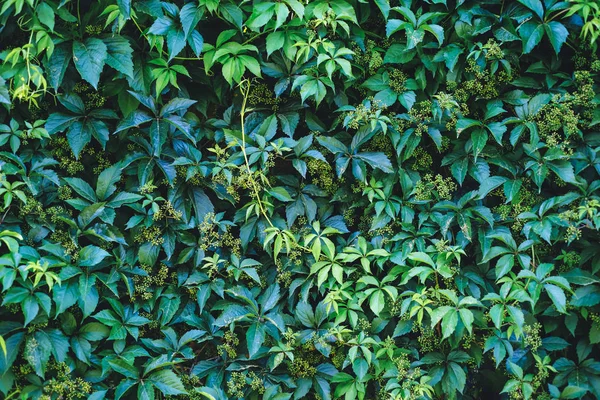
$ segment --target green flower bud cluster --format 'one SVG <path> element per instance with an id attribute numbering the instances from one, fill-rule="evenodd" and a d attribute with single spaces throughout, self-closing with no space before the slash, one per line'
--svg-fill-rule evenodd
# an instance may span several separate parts
<path id="1" fill-rule="evenodd" d="M 562 262 L 559 268 L 559 273 L 566 273 L 574 268 L 578 267 L 581 261 L 581 256 L 577 252 L 573 251 L 569 251 L 567 252 L 563 250 L 561 255 L 555 259 Z"/>
<path id="2" fill-rule="evenodd" d="M 418 339 L 421 351 L 425 353 L 437 350 L 439 345 L 439 340 L 436 336 L 435 331 L 429 327 L 424 325 L 418 327 L 420 333 Z"/>
<path id="3" fill-rule="evenodd" d="M 571 225 L 567 227 L 565 235 L 565 241 L 570 242 L 581 239 L 582 235 L 582 231 L 578 227 L 574 225 Z"/>
<path id="4" fill-rule="evenodd" d="M 237 357 L 237 347 L 239 344 L 239 340 L 236 334 L 231 331 L 226 331 L 223 337 L 224 343 L 217 346 L 217 351 L 218 355 L 223 357 L 226 353 L 229 358 L 233 359 Z"/>
<path id="5" fill-rule="evenodd" d="M 68 400 L 83 399 L 87 398 L 92 391 L 92 384 L 80 377 L 72 378 L 69 366 L 65 363 L 60 363 L 50 362 L 48 366 L 50 370 L 57 370 L 57 376 L 46 382 L 43 388 L 43 392 L 51 399 L 63 399 Z"/>
<path id="6" fill-rule="evenodd" d="M 411 122 L 416 125 L 414 134 L 420 137 L 423 133 L 427 133 L 428 129 L 428 122 L 432 119 L 433 115 L 432 109 L 433 103 L 429 100 L 425 100 L 416 103 L 411 109 L 408 113 L 410 117 Z"/>
<path id="7" fill-rule="evenodd" d="M 282 268 L 278 266 L 277 269 L 277 280 L 284 288 L 288 288 L 291 284 L 293 280 L 292 274 L 290 271 L 286 271 L 282 269 Z"/>
<path id="8" fill-rule="evenodd" d="M 232 234 L 228 226 L 223 232 L 218 232 L 218 226 L 216 222 L 214 213 L 207 213 L 198 227 L 200 235 L 199 246 L 204 251 L 214 248 L 227 248 L 234 254 L 239 255 L 241 251 L 241 239 Z"/>
<path id="9" fill-rule="evenodd" d="M 423 393 L 433 393 L 433 388 L 429 385 L 425 383 L 421 383 L 419 379 L 423 374 L 423 373 L 419 366 L 410 371 L 407 375 L 402 381 L 401 386 L 404 392 L 404 397 L 401 399 L 412 400 L 417 400 L 423 398 Z"/>
<path id="10" fill-rule="evenodd" d="M 18 365 L 13 365 L 12 369 L 14 374 L 18 377 L 24 377 L 30 374 L 34 373 L 33 368 L 30 364 L 26 363 Z"/>
<path id="11" fill-rule="evenodd" d="M 23 204 L 21 206 L 19 210 L 19 216 L 21 217 L 37 215 L 40 219 L 45 220 L 47 216 L 46 210 L 41 202 L 31 196 L 27 196 L 27 201 Z"/>
<path id="12" fill-rule="evenodd" d="M 409 359 L 408 354 L 402 353 L 401 355 L 393 360 L 396 367 L 398 371 L 398 380 L 402 380 L 406 378 L 410 369 L 410 365 L 411 363 Z"/>
<path id="13" fill-rule="evenodd" d="M 164 243 L 164 237 L 162 237 L 162 232 L 160 228 L 156 226 L 149 227 L 142 227 L 138 232 L 134 239 L 134 241 L 141 244 L 146 243 L 151 243 L 152 245 L 159 246 Z"/>
<path id="14" fill-rule="evenodd" d="M 180 221 L 182 217 L 183 213 L 175 209 L 170 201 L 165 201 L 161 206 L 158 212 L 153 215 L 153 221 L 165 220 L 169 220 Z"/>
<path id="15" fill-rule="evenodd" d="M 48 322 L 47 321 L 45 322 L 30 324 L 27 328 L 28 333 L 32 334 L 33 333 L 38 330 L 40 330 L 47 327 L 48 326 Z"/>
<path id="16" fill-rule="evenodd" d="M 408 77 L 404 72 L 398 69 L 393 69 L 388 72 L 389 80 L 389 87 L 396 93 L 402 93 L 407 90 L 405 85 Z"/>
<path id="17" fill-rule="evenodd" d="M 144 276 L 138 275 L 133 276 L 135 295 L 140 297 L 144 300 L 148 300 L 152 298 L 154 292 L 151 290 L 152 286 L 160 287 L 165 285 L 169 276 L 169 270 L 167 266 L 162 264 L 154 271 L 152 267 L 145 265 L 140 265 L 140 268 L 147 272 L 148 275 Z"/>
<path id="18" fill-rule="evenodd" d="M 354 226 L 355 222 L 355 218 L 353 209 L 349 208 L 345 210 L 342 215 L 343 215 L 344 222 L 345 222 L 347 226 Z"/>
<path id="19" fill-rule="evenodd" d="M 537 125 L 540 138 L 550 147 L 556 147 L 558 146 L 565 147 L 565 138 L 576 134 L 579 130 L 578 125 L 579 121 L 579 117 L 568 103 L 562 103 L 554 102 L 545 105 L 535 117 L 535 121 Z"/>
<path id="20" fill-rule="evenodd" d="M 503 70 L 492 74 L 487 68 L 483 69 L 476 64 L 475 60 L 470 59 L 464 71 L 473 75 L 473 79 L 462 82 L 460 88 L 456 89 L 454 95 L 459 102 L 465 102 L 472 96 L 485 99 L 491 99 L 499 96 L 501 86 L 511 81 L 514 78 L 510 74 Z"/>
<path id="21" fill-rule="evenodd" d="M 463 338 L 462 345 L 463 349 L 468 350 L 472 347 L 473 344 L 476 344 L 477 340 L 475 335 L 471 334 L 472 335 L 468 335 Z"/>
<path id="22" fill-rule="evenodd" d="M 259 377 L 257 375 L 254 371 L 250 371 L 247 378 L 251 380 L 250 385 L 251 389 L 259 394 L 263 395 L 266 389 L 265 388 L 264 381 Z"/>
<path id="23" fill-rule="evenodd" d="M 391 140 L 388 136 L 382 133 L 379 133 L 372 138 L 364 147 L 364 151 L 371 152 L 382 152 L 389 158 L 393 158 L 395 153 L 395 149 Z"/>
<path id="24" fill-rule="evenodd" d="M 433 195 L 437 195 L 438 198 L 446 200 L 450 200 L 452 198 L 452 194 L 459 188 L 450 177 L 445 178 L 441 175 L 437 173 L 435 177 L 431 174 L 426 174 L 422 179 L 417 182 L 414 189 L 414 193 L 415 199 L 422 201 L 425 200 L 431 200 Z"/>
<path id="25" fill-rule="evenodd" d="M 371 39 L 367 39 L 365 42 L 365 47 L 364 51 L 357 43 L 353 42 L 350 47 L 354 53 L 353 60 L 356 64 L 364 68 L 370 75 L 374 75 L 383 64 L 383 58 L 378 47 L 389 47 L 390 43 L 386 40 L 384 40 L 381 46 Z"/>
<path id="26" fill-rule="evenodd" d="M 530 347 L 532 352 L 536 352 L 542 344 L 542 340 L 540 334 L 541 334 L 542 326 L 539 322 L 535 322 L 534 324 L 530 325 L 525 325 L 523 329 L 524 333 L 524 341 L 525 345 Z"/>
<path id="27" fill-rule="evenodd" d="M 517 198 L 513 199 L 513 202 L 509 204 L 501 204 L 493 208 L 494 212 L 500 215 L 502 220 L 507 220 L 512 219 L 513 223 L 510 228 L 515 232 L 520 232 L 524 224 L 523 220 L 517 218 L 518 215 L 526 211 L 530 211 L 534 204 L 538 203 L 540 198 L 536 191 L 532 190 L 531 187 L 532 182 L 528 181 L 522 186 L 520 190 Z M 504 200 L 506 199 L 503 191 L 499 191 L 495 192 Z"/>
<path id="28" fill-rule="evenodd" d="M 315 158 L 308 159 L 307 166 L 308 172 L 312 179 L 312 184 L 313 184 L 321 188 L 331 194 L 333 194 L 337 191 L 339 187 L 335 181 L 335 176 L 331 164 L 325 161 L 320 160 Z"/>
<path id="29" fill-rule="evenodd" d="M 380 52 L 376 51 L 373 51 L 369 60 L 368 65 L 368 70 L 370 74 L 371 75 L 372 75 L 376 74 L 378 70 L 383 64 L 383 57 L 382 57 Z"/>
<path id="30" fill-rule="evenodd" d="M 152 181 L 148 181 L 150 182 L 147 182 L 139 188 L 139 193 L 143 195 L 153 193 L 158 187 L 155 185 L 154 185 Z"/>
<path id="31" fill-rule="evenodd" d="M 293 361 L 289 363 L 288 368 L 291 375 L 295 378 L 312 378 L 316 373 L 316 368 L 310 364 L 307 360 L 299 357 L 295 357 Z"/>
<path id="32" fill-rule="evenodd" d="M 249 92 L 247 101 L 250 106 L 255 107 L 270 107 L 273 111 L 277 111 L 282 100 L 281 98 L 275 96 L 274 91 L 267 85 L 263 83 L 258 83 L 252 85 Z"/>
<path id="33" fill-rule="evenodd" d="M 433 160 L 431 155 L 422 147 L 417 147 L 409 159 L 413 160 L 412 165 L 412 169 L 420 171 L 430 171 L 433 164 Z"/>
<path id="34" fill-rule="evenodd" d="M 580 43 L 579 47 L 573 56 L 572 55 L 571 61 L 573 62 L 574 68 L 578 70 L 590 67 L 595 62 L 597 57 L 595 54 L 595 52 L 588 43 Z"/>
<path id="35" fill-rule="evenodd" d="M 97 164 L 93 169 L 93 174 L 98 175 L 103 171 L 113 165 L 111 161 L 105 156 L 105 153 L 101 152 L 95 152 L 95 157 Z"/>
<path id="36" fill-rule="evenodd" d="M 106 103 L 107 97 L 101 95 L 100 93 L 96 92 L 91 92 L 86 95 L 87 98 L 85 102 L 84 102 L 86 110 L 91 110 L 103 107 Z"/>
<path id="37" fill-rule="evenodd" d="M 140 327 L 139 328 L 139 338 L 150 338 L 151 333 L 159 333 L 161 325 L 159 321 L 155 319 L 154 315 L 152 313 L 144 312 L 140 312 L 140 316 L 148 319 L 150 322 Z M 144 293 L 139 292 L 143 295 L 141 296 L 144 297 Z"/>
<path id="38" fill-rule="evenodd" d="M 369 321 L 365 318 L 359 318 L 357 322 L 357 326 L 358 330 L 366 332 L 368 332 L 371 330 L 372 326 L 370 321 Z"/>
<path id="39" fill-rule="evenodd" d="M 64 250 L 66 255 L 71 256 L 73 261 L 77 260 L 79 248 L 78 244 L 74 242 L 71 236 L 68 232 L 61 230 L 57 230 L 50 235 L 50 239 L 55 242 L 59 243 Z"/>
<path id="40" fill-rule="evenodd" d="M 83 94 L 91 90 L 92 88 L 89 84 L 83 81 L 78 81 L 73 87 L 73 92 L 79 94 Z"/>
<path id="41" fill-rule="evenodd" d="M 247 385 L 246 380 L 246 375 L 241 372 L 232 372 L 230 378 L 227 382 L 227 392 L 230 397 L 237 398 L 245 398 L 245 389 Z"/>
<path id="42" fill-rule="evenodd" d="M 332 355 L 330 359 L 332 363 L 336 368 L 341 369 L 346 358 L 346 354 L 342 351 L 338 351 L 336 350 Z"/>
<path id="43" fill-rule="evenodd" d="M 47 213 L 50 215 L 50 219 L 52 223 L 57 224 L 62 224 L 62 221 L 58 219 L 63 216 L 67 216 L 71 217 L 72 215 L 72 211 L 70 210 L 66 210 L 64 207 L 60 206 L 54 206 L 49 208 L 48 207 Z"/>
<path id="44" fill-rule="evenodd" d="M 505 55 L 499 44 L 492 38 L 490 38 L 484 47 L 485 50 L 486 48 L 485 56 L 486 60 L 497 60 L 504 59 Z"/>
<path id="45" fill-rule="evenodd" d="M 91 36 L 96 36 L 101 34 L 103 30 L 103 26 L 101 25 L 87 25 L 85 28 L 86 35 L 87 34 Z"/>
<path id="46" fill-rule="evenodd" d="M 70 147 L 66 137 L 62 136 L 54 135 L 51 140 L 50 143 L 54 157 L 59 161 L 59 167 L 67 171 L 68 175 L 75 175 L 85 170 L 85 169 L 81 161 L 77 160 L 70 149 Z M 87 147 L 82 151 L 85 152 L 85 151 Z"/>
<path id="47" fill-rule="evenodd" d="M 73 193 L 72 189 L 68 186 L 64 185 L 62 185 L 58 187 L 57 192 L 60 200 L 67 200 L 73 198 Z"/>

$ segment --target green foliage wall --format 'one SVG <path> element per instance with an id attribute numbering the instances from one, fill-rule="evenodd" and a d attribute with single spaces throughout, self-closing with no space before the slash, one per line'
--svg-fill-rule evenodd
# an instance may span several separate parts
<path id="1" fill-rule="evenodd" d="M 597 55 L 600 8 L 594 0 L 414 0 L 2 0 L 0 14 L 0 397 L 8 399 L 441 399 L 594 399 L 600 397 L 600 105 L 600 60 Z"/>

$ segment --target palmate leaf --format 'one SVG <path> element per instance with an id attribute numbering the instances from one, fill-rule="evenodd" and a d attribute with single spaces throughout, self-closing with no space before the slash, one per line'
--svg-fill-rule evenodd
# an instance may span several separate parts
<path id="1" fill-rule="evenodd" d="M 523 0 L 498 7 L 497 2 L 300 0 L 190 0 L 91 2 L 5 0 L 1 7 L 0 136 L 0 245 L 0 343 L 0 397 L 53 395 L 55 383 L 84 379 L 76 394 L 91 400 L 199 396 L 215 400 L 234 398 L 281 400 L 310 398 L 358 400 L 383 391 L 393 396 L 458 399 L 479 392 L 495 399 L 504 390 L 532 398 L 546 390 L 552 398 L 599 397 L 596 356 L 600 335 L 596 312 L 600 302 L 600 256 L 596 245 L 600 226 L 598 105 L 594 93 L 600 82 L 593 46 L 598 12 L 593 3 Z M 549 384 L 533 390 L 541 369 L 551 372 Z M 419 368 L 410 389 L 400 378 Z"/>
<path id="2" fill-rule="evenodd" d="M 73 59 L 75 66 L 83 79 L 92 85 L 96 89 L 98 88 L 98 84 L 103 68 L 108 56 L 108 47 L 103 41 L 97 38 L 90 37 L 82 41 L 73 41 Z"/>

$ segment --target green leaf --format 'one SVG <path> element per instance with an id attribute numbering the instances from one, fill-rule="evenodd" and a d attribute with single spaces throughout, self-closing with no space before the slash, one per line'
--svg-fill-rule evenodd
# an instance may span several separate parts
<path id="1" fill-rule="evenodd" d="M 133 51 L 128 40 L 122 36 L 112 36 L 114 37 L 103 38 L 103 41 L 106 46 L 107 50 L 106 64 L 130 78 L 133 78 L 134 71 L 133 58 L 132 60 Z"/>
<path id="2" fill-rule="evenodd" d="M 51 6 L 46 3 L 42 2 L 36 8 L 36 13 L 38 17 L 40 22 L 48 27 L 50 31 L 54 31 L 55 21 L 55 16 L 54 11 Z"/>
<path id="3" fill-rule="evenodd" d="M 408 257 L 410 260 L 415 261 L 426 264 L 432 267 L 433 268 L 435 268 L 435 265 L 432 259 L 428 254 L 421 252 L 416 252 L 408 254 Z"/>
<path id="4" fill-rule="evenodd" d="M 443 338 L 447 338 L 452 335 L 455 331 L 458 323 L 458 313 L 454 308 L 445 314 L 441 324 L 442 328 Z"/>
<path id="5" fill-rule="evenodd" d="M 543 20 L 544 14 L 544 9 L 541 1 L 539 0 L 519 0 L 520 3 L 524 5 L 531 10 L 538 16 L 540 20 Z"/>
<path id="6" fill-rule="evenodd" d="M 285 36 L 284 32 L 280 31 L 276 31 L 271 33 L 267 36 L 266 43 L 267 57 L 277 50 L 283 49 L 285 41 Z"/>
<path id="7" fill-rule="evenodd" d="M 566 297 L 563 290 L 559 287 L 551 284 L 545 284 L 544 287 L 547 293 L 551 299 L 555 306 L 557 310 L 561 313 L 565 314 L 567 313 L 566 308 Z"/>
<path id="8" fill-rule="evenodd" d="M 83 313 L 84 318 L 88 316 L 95 311 L 99 301 L 99 294 L 97 289 L 95 285 L 96 279 L 96 275 L 87 275 L 81 274 L 79 281 L 79 291 L 80 297 L 78 298 L 78 302 L 79 306 Z"/>
<path id="9" fill-rule="evenodd" d="M 108 49 L 105 43 L 101 40 L 96 38 L 91 37 L 86 39 L 82 42 L 78 41 L 73 41 L 73 60 L 76 67 L 82 78 L 92 85 L 97 90 L 99 79 L 108 55 Z"/>
<path id="10" fill-rule="evenodd" d="M 379 290 L 376 290 L 370 297 L 369 301 L 369 305 L 374 314 L 378 316 L 384 308 L 385 306 L 385 297 L 383 291 Z"/>
<path id="11" fill-rule="evenodd" d="M 591 344 L 595 344 L 600 343 L 600 323 L 593 323 L 590 329 L 589 334 L 589 340 Z"/>
<path id="12" fill-rule="evenodd" d="M 39 376 L 44 377 L 48 362 L 50 358 L 52 345 L 47 335 L 41 331 L 37 331 L 32 335 L 27 338 L 23 356 L 24 358 Z"/>
<path id="13" fill-rule="evenodd" d="M 253 323 L 248 329 L 246 335 L 247 345 L 250 359 L 259 351 L 265 340 L 265 324 Z"/>
<path id="14" fill-rule="evenodd" d="M 174 395 L 186 394 L 187 393 L 179 377 L 171 370 L 162 370 L 160 371 L 154 372 L 147 377 L 146 379 L 154 384 L 165 396 Z"/>
<path id="15" fill-rule="evenodd" d="M 270 195 L 281 201 L 285 202 L 289 202 L 293 200 L 292 198 L 286 190 L 282 187 L 274 187 L 276 188 L 269 189 L 268 192 Z"/>
<path id="16" fill-rule="evenodd" d="M 101 262 L 107 257 L 111 255 L 105 250 L 96 246 L 89 245 L 79 250 L 78 265 L 81 266 L 97 266 Z"/>
<path id="17" fill-rule="evenodd" d="M 485 130 L 481 129 L 475 129 L 471 135 L 471 139 L 473 144 L 473 150 L 474 160 L 476 161 L 478 156 L 484 149 L 488 139 L 488 134 Z"/>
<path id="18" fill-rule="evenodd" d="M 96 202 L 97 200 L 95 192 L 92 188 L 87 182 L 80 178 L 64 178 L 68 185 L 78 194 L 87 200 L 91 202 Z"/>
<path id="19" fill-rule="evenodd" d="M 404 64 L 410 62 L 415 56 L 417 54 L 416 51 L 407 49 L 405 45 L 397 43 L 390 46 L 386 52 L 384 58 L 384 64 Z"/>
<path id="20" fill-rule="evenodd" d="M 96 188 L 96 194 L 97 198 L 101 200 L 105 200 L 109 197 L 117 190 L 115 185 L 121 178 L 122 167 L 117 164 L 109 167 L 102 171 L 98 177 Z"/>
<path id="21" fill-rule="evenodd" d="M 554 49 L 557 56 L 562 46 L 566 41 L 569 33 L 565 26 L 559 22 L 555 21 L 552 21 L 545 24 L 544 27 L 547 35 Z"/>
<path id="22" fill-rule="evenodd" d="M 178 311 L 181 304 L 181 298 L 177 296 L 171 298 L 165 297 L 161 299 L 159 307 L 160 311 L 160 320 L 161 326 L 165 326 L 170 322 Z"/>
<path id="23" fill-rule="evenodd" d="M 73 153 L 78 160 L 79 156 L 84 147 L 91 141 L 92 136 L 92 132 L 89 128 L 89 124 L 79 121 L 75 121 L 70 127 L 67 133 L 67 139 Z"/>
<path id="24" fill-rule="evenodd" d="M 523 38 L 524 47 L 523 48 L 523 54 L 527 54 L 531 52 L 540 42 L 544 34 L 544 25 L 540 24 L 527 36 Z"/>

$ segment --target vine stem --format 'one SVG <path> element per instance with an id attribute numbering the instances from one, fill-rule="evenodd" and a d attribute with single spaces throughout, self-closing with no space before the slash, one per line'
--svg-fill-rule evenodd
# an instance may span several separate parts
<path id="1" fill-rule="evenodd" d="M 246 151 L 245 117 L 247 109 L 247 101 L 249 94 L 251 84 L 249 79 L 244 79 L 239 85 L 242 95 L 242 104 L 240 112 L 240 118 L 242 138 L 242 152 L 244 159 L 245 166 L 247 171 L 252 189 L 261 214 L 267 221 L 270 227 L 275 227 L 268 215 L 261 199 L 255 179 L 250 167 L 249 160 Z M 295 241 L 294 242 L 294 247 L 298 248 L 306 252 L 311 252 L 311 250 Z"/>
<path id="2" fill-rule="evenodd" d="M 240 117 L 242 138 L 242 148 L 241 148 L 244 158 L 245 164 L 250 182 L 258 205 L 261 213 L 271 227 L 275 227 L 267 214 L 260 197 L 256 182 L 252 173 L 246 151 L 245 117 L 247 106 L 247 102 L 251 85 L 249 79 L 245 79 L 239 83 L 242 94 L 242 104 L 240 113 Z"/>

